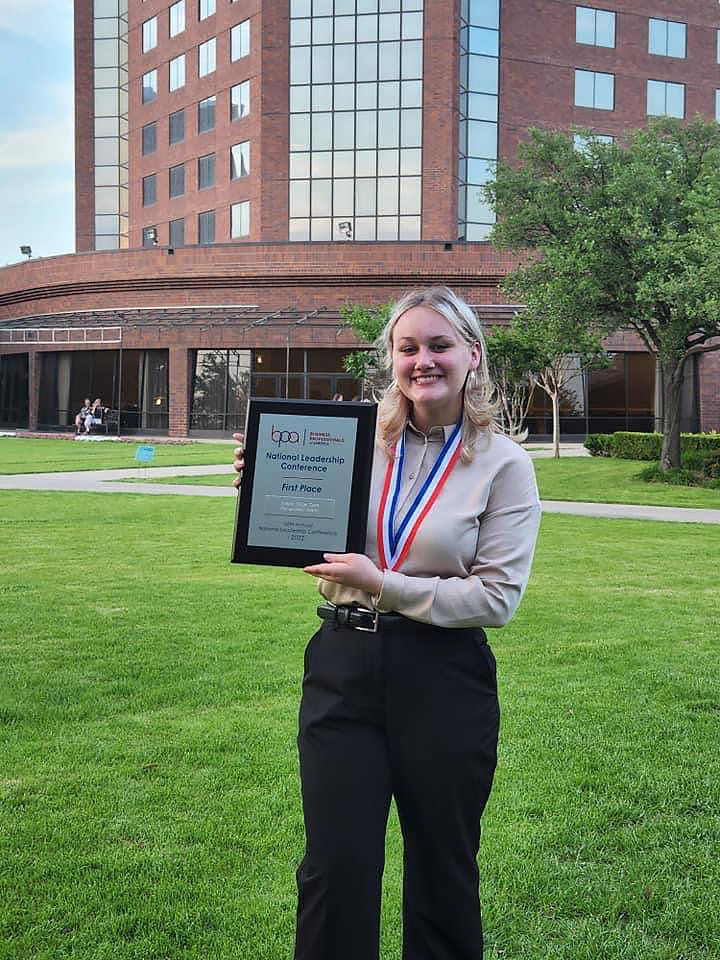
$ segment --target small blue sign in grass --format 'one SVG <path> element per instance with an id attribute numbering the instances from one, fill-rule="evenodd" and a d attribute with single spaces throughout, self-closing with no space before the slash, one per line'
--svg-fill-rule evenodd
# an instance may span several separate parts
<path id="1" fill-rule="evenodd" d="M 155 447 L 148 444 L 143 444 L 138 447 L 135 454 L 135 460 L 140 463 L 146 465 L 153 461 L 155 454 Z"/>

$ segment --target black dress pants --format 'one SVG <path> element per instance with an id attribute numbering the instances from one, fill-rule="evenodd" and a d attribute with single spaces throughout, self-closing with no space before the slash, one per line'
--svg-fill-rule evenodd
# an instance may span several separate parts
<path id="1" fill-rule="evenodd" d="M 311 640 L 306 651 L 298 740 L 307 850 L 298 871 L 298 906 L 295 960 L 378 960 L 380 909 L 386 826 L 391 796 L 395 796 L 404 842 L 403 925 L 403 960 L 482 960 L 483 946 L 476 859 L 480 836 L 480 818 L 490 792 L 495 768 L 499 720 L 494 658 L 481 629 L 442 629 L 395 616 L 374 634 L 325 622 Z"/>

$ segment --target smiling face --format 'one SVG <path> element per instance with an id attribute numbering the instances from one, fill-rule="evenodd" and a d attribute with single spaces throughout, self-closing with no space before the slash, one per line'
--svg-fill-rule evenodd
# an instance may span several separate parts
<path id="1" fill-rule="evenodd" d="M 438 425 L 449 425 L 458 421 L 462 410 L 464 384 L 469 371 L 477 368 L 480 358 L 478 345 L 469 345 L 443 316 L 427 306 L 420 305 L 411 308 L 401 315 L 392 330 L 392 363 L 394 375 L 400 389 L 412 405 L 413 420 L 421 430 Z"/>

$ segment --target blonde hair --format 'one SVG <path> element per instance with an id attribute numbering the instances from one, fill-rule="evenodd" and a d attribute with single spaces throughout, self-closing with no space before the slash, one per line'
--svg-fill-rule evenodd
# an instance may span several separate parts
<path id="1" fill-rule="evenodd" d="M 472 460 L 479 437 L 488 438 L 494 429 L 497 406 L 493 399 L 494 389 L 488 371 L 486 346 L 480 322 L 468 304 L 446 287 L 435 287 L 408 293 L 396 302 L 385 326 L 376 343 L 385 369 L 392 370 L 393 329 L 400 317 L 414 307 L 423 306 L 433 310 L 447 320 L 461 340 L 471 347 L 477 345 L 481 354 L 477 369 L 468 373 L 463 391 L 462 446 L 461 459 L 466 463 Z M 411 407 L 410 401 L 406 398 L 393 378 L 383 395 L 378 407 L 378 440 L 385 450 L 390 455 L 405 426 Z"/>

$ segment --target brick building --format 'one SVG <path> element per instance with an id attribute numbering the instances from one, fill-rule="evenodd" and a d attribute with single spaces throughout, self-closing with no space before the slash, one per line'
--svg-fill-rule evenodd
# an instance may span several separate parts
<path id="1" fill-rule="evenodd" d="M 497 287 L 513 262 L 486 243 L 493 219 L 479 192 L 498 156 L 511 157 L 527 126 L 588 127 L 604 138 L 643 124 L 650 114 L 715 116 L 720 79 L 720 7 L 710 0 L 689 0 L 680 8 L 669 0 L 598 0 L 592 7 L 551 0 L 75 0 L 76 64 L 76 253 L 0 269 L 0 426 L 69 429 L 84 396 L 100 396 L 115 412 L 115 430 L 180 436 L 229 431 L 243 424 L 247 395 L 329 398 L 359 396 L 364 388 L 342 371 L 342 357 L 356 342 L 340 322 L 339 309 L 346 302 L 382 303 L 415 286 L 445 282 L 467 297 L 487 324 L 507 322 L 513 311 Z M 612 429 L 650 429 L 657 416 L 654 362 L 634 334 L 612 337 L 613 366 L 575 381 L 564 404 L 561 428 L 567 436 Z M 720 428 L 720 354 L 708 354 L 686 371 L 684 427 Z M 549 412 L 539 397 L 529 427 L 537 437 L 549 433 Z"/>

